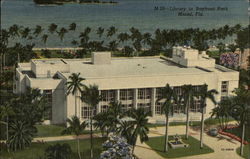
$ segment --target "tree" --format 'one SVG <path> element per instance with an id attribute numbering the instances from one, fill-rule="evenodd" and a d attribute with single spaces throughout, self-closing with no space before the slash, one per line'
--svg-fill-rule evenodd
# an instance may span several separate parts
<path id="1" fill-rule="evenodd" d="M 20 27 L 17 25 L 16 24 L 12 25 L 10 28 L 9 26 L 9 31 L 8 29 L 9 34 L 12 38 L 16 38 L 14 37 L 19 36 Z"/>
<path id="2" fill-rule="evenodd" d="M 48 31 L 52 34 L 54 34 L 54 31 L 55 33 L 58 26 L 56 25 L 57 24 L 51 23 L 48 29 Z"/>
<path id="3" fill-rule="evenodd" d="M 206 112 L 204 112 L 206 108 L 206 101 L 207 99 L 211 100 L 215 105 L 216 103 L 214 95 L 219 93 L 214 89 L 208 90 L 207 91 L 208 87 L 207 84 L 203 84 L 205 85 L 202 85 L 200 89 L 197 91 L 196 96 L 198 99 L 200 96 L 200 104 L 201 116 L 202 114 L 201 118 L 201 122 L 200 135 L 200 148 L 203 148 L 203 141 L 204 125 L 204 113 Z"/>
<path id="4" fill-rule="evenodd" d="M 35 127 L 23 121 L 19 120 L 20 121 L 15 121 L 10 124 L 10 131 L 9 129 L 10 136 L 8 141 L 7 139 L 7 143 L 11 149 L 15 151 L 21 149 L 19 150 L 26 148 L 24 147 L 30 146 L 32 140 L 36 132 L 37 131 Z"/>
<path id="5" fill-rule="evenodd" d="M 45 34 L 42 36 L 42 40 L 45 45 L 45 49 L 46 48 L 47 38 L 48 40 L 48 36 L 49 35 Z"/>
<path id="6" fill-rule="evenodd" d="M 211 113 L 211 117 L 215 117 L 214 116 L 218 119 L 219 119 L 219 121 L 221 129 L 225 129 L 227 128 L 227 124 L 229 120 L 231 110 L 232 102 L 232 98 L 227 97 L 229 98 L 224 99 L 219 103 L 217 104 L 219 105 L 214 108 L 213 108 Z"/>
<path id="7" fill-rule="evenodd" d="M 147 127 L 148 121 L 148 117 L 151 116 L 151 112 L 143 110 L 145 109 L 143 108 L 139 108 L 137 109 L 133 108 L 128 111 L 128 117 L 131 117 L 132 119 L 131 123 L 134 125 L 134 129 L 131 137 L 132 137 L 132 143 L 133 148 L 132 152 L 134 153 L 134 149 L 136 144 L 136 142 L 138 135 L 140 138 L 140 140 L 143 144 L 143 142 L 148 140 L 148 136 L 149 128 Z"/>
<path id="8" fill-rule="evenodd" d="M 64 43 L 64 37 L 67 32 L 69 31 L 63 27 L 62 27 L 58 33 L 58 35 L 62 43 Z"/>
<path id="9" fill-rule="evenodd" d="M 36 25 L 36 29 L 35 27 L 33 34 L 37 37 L 41 34 L 43 30 L 41 26 L 40 25 Z"/>
<path id="10" fill-rule="evenodd" d="M 243 155 L 243 150 L 244 146 L 243 144 L 245 137 L 245 128 L 247 123 L 250 122 L 250 91 L 243 88 L 238 88 L 240 89 L 237 89 L 233 92 L 237 95 L 234 97 L 233 98 L 233 103 L 231 109 L 232 114 L 231 112 L 232 117 L 238 121 L 239 121 L 241 128 L 242 126 L 241 141 L 240 154 Z"/>
<path id="11" fill-rule="evenodd" d="M 75 31 L 76 29 L 76 23 L 71 23 L 69 26 L 69 30 L 71 31 Z"/>
<path id="12" fill-rule="evenodd" d="M 6 118 L 6 121 L 4 122 L 6 125 L 6 140 L 9 140 L 9 116 L 14 115 L 14 113 L 13 108 L 8 104 L 10 103 L 5 103 L 4 105 L 0 107 L 0 118 L 1 116 L 0 120 L 2 118 Z M 9 146 L 7 143 L 7 148 L 9 151 Z"/>
<path id="13" fill-rule="evenodd" d="M 76 74 L 77 73 L 72 73 L 70 77 L 69 75 L 69 81 L 66 83 L 67 87 L 67 95 L 71 94 L 70 93 L 75 96 L 75 116 L 77 116 L 77 98 L 78 92 L 81 92 L 82 91 L 82 87 L 85 87 L 85 85 L 81 82 L 86 79 L 83 79 L 85 78 L 80 77 L 80 73 Z"/>
<path id="14" fill-rule="evenodd" d="M 124 52 L 125 56 L 131 57 L 132 55 L 133 57 L 133 53 L 134 49 L 132 47 L 128 46 L 124 46 L 123 50 L 122 51 Z"/>
<path id="15" fill-rule="evenodd" d="M 81 159 L 80 149 L 80 145 L 79 144 L 80 140 L 79 135 L 81 135 L 85 129 L 87 125 L 86 122 L 83 122 L 81 123 L 79 118 L 77 116 L 73 116 L 73 117 L 70 118 L 72 119 L 68 119 L 66 120 L 68 125 L 70 125 L 67 128 L 62 131 L 62 134 L 72 134 L 72 133 L 76 135 L 77 146 L 78 156 L 79 154 L 79 159 Z"/>
<path id="16" fill-rule="evenodd" d="M 186 111 L 186 139 L 188 139 L 189 125 L 190 120 L 189 117 L 189 113 L 190 105 L 193 104 L 194 100 L 194 90 L 192 85 L 183 85 L 182 88 L 182 94 L 184 101 L 184 107 Z"/>
<path id="17" fill-rule="evenodd" d="M 96 32 L 98 34 L 99 38 L 101 38 L 104 32 L 104 28 L 100 27 L 99 27 Z"/>
<path id="18" fill-rule="evenodd" d="M 220 42 L 221 43 L 218 43 L 216 47 L 219 49 L 219 53 L 221 53 L 225 52 L 225 48 L 226 48 L 225 44 L 224 44 Z"/>
<path id="19" fill-rule="evenodd" d="M 133 121 L 119 120 L 119 124 L 117 125 L 119 125 L 116 130 L 116 132 L 120 134 L 122 137 L 126 138 L 127 142 L 131 144 L 133 143 L 133 138 L 132 133 L 133 135 L 134 124 L 131 122 Z"/>
<path id="20" fill-rule="evenodd" d="M 81 96 L 81 100 L 89 106 L 91 110 L 90 123 L 90 133 L 91 139 L 90 150 L 91 158 L 93 158 L 93 132 L 92 128 L 93 124 L 92 122 L 93 118 L 93 109 L 96 109 L 97 105 L 98 105 L 101 98 L 99 94 L 98 86 L 96 85 L 89 85 L 89 87 L 85 87 L 85 88 L 82 92 Z"/>
<path id="21" fill-rule="evenodd" d="M 30 33 L 31 29 L 28 27 L 24 28 L 21 32 L 22 39 L 23 37 L 24 39 L 28 37 Z"/>
<path id="22" fill-rule="evenodd" d="M 45 159 L 70 159 L 71 157 L 72 151 L 70 145 L 66 143 L 62 144 L 56 143 L 58 144 L 50 145 L 48 146 L 45 151 Z"/>
<path id="23" fill-rule="evenodd" d="M 167 152 L 168 150 L 168 137 L 169 121 L 169 115 L 172 114 L 173 114 L 174 101 L 176 101 L 176 95 L 173 89 L 173 88 L 170 87 L 168 83 L 164 88 L 161 89 L 161 91 L 162 97 L 157 100 L 157 102 L 159 102 L 163 100 L 164 100 L 164 103 L 162 105 L 162 113 L 164 113 L 166 119 L 165 126 L 165 139 L 164 148 L 164 152 Z"/>
<path id="24" fill-rule="evenodd" d="M 107 30 L 107 37 L 111 37 L 112 36 L 116 33 L 117 29 L 113 26 L 112 26 L 108 29 Z"/>
<path id="25" fill-rule="evenodd" d="M 117 44 L 116 40 L 112 40 L 114 41 L 109 42 L 109 49 L 112 51 L 116 51 L 118 46 L 118 42 Z"/>

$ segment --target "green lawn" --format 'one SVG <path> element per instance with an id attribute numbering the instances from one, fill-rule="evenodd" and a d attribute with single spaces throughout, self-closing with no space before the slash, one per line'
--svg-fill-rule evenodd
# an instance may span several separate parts
<path id="1" fill-rule="evenodd" d="M 173 149 L 169 148 L 169 151 L 166 153 L 163 152 L 164 148 L 164 136 L 159 136 L 161 137 L 155 137 L 149 138 L 149 140 L 145 143 L 148 145 L 160 155 L 165 158 L 172 158 L 188 156 L 203 154 L 215 152 L 211 148 L 205 145 L 203 149 L 200 149 L 198 140 L 190 136 L 189 137 L 188 141 L 184 139 L 184 136 L 181 136 L 183 141 L 184 142 L 190 145 L 189 146 L 188 148 L 183 148 Z M 168 138 L 171 140 L 174 138 L 171 136 Z"/>
<path id="2" fill-rule="evenodd" d="M 64 126 L 54 125 L 36 125 L 37 131 L 38 129 L 37 137 L 44 137 L 57 136 L 61 136 L 61 132 L 66 128 Z"/>
<path id="3" fill-rule="evenodd" d="M 61 136 L 70 135 L 68 134 L 62 135 L 61 133 L 65 128 L 64 126 L 56 125 L 36 125 L 36 126 L 38 130 L 37 135 L 34 137 L 48 137 L 57 136 Z M 84 129 L 83 134 L 89 134 L 90 132 L 89 130 L 85 130 Z M 93 130 L 93 133 L 98 133 L 101 131 L 97 130 Z M 73 133 L 72 135 L 74 135 Z"/>
<path id="4" fill-rule="evenodd" d="M 242 130 L 242 128 L 240 127 L 235 127 L 237 128 L 227 129 L 223 131 L 228 132 L 237 136 L 241 138 Z M 245 141 L 246 139 L 249 143 L 250 141 L 250 133 L 249 129 L 250 131 L 250 126 L 246 126 L 245 133 Z"/>
<path id="5" fill-rule="evenodd" d="M 250 145 L 248 144 L 249 145 L 245 145 L 244 148 L 243 152 L 243 156 L 245 159 L 249 159 L 247 158 L 250 154 L 249 155 L 250 149 Z M 238 155 L 240 155 L 240 148 L 241 147 L 237 148 L 236 152 L 237 152 Z"/>
<path id="6" fill-rule="evenodd" d="M 45 144 L 32 143 L 31 147 L 27 148 L 28 149 L 21 150 L 14 152 L 7 153 L 6 151 L 2 152 L 0 150 L 0 158 L 2 159 L 1 157 L 8 159 L 39 159 L 39 157 L 42 157 L 46 148 L 50 145 L 52 145 L 56 143 L 67 143 L 71 146 L 73 153 L 74 151 L 73 158 L 77 158 L 77 150 L 76 143 L 75 139 L 70 141 L 51 142 L 43 143 Z M 80 147 L 81 153 L 84 159 L 89 159 L 90 157 L 90 139 L 84 139 L 80 141 Z M 107 139 L 105 138 L 94 138 L 93 144 L 94 148 L 94 157 L 95 159 L 99 158 L 99 155 L 102 150 L 102 143 Z"/>

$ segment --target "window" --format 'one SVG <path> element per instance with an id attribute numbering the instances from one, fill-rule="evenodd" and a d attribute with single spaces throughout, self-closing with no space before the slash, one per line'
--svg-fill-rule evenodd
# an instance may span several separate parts
<path id="1" fill-rule="evenodd" d="M 107 112 L 108 108 L 108 105 L 101 105 L 101 112 Z"/>
<path id="2" fill-rule="evenodd" d="M 163 97 L 162 90 L 164 88 L 156 88 L 156 97 L 157 99 L 161 99 Z"/>
<path id="3" fill-rule="evenodd" d="M 195 99 L 193 103 L 193 104 L 190 105 L 190 112 L 200 112 L 201 105 L 200 100 L 201 99 Z"/>
<path id="4" fill-rule="evenodd" d="M 101 93 L 101 97 L 102 97 L 101 101 L 103 101 L 110 102 L 115 100 L 115 90 L 102 90 Z"/>
<path id="5" fill-rule="evenodd" d="M 52 90 L 43 90 L 43 94 L 45 99 L 46 105 L 46 109 L 44 117 L 45 120 L 51 120 L 52 118 Z"/>
<path id="6" fill-rule="evenodd" d="M 81 107 L 81 117 L 84 119 L 88 119 L 92 116 L 96 115 L 96 109 L 92 109 L 93 113 L 93 115 L 90 114 L 92 114 L 91 109 L 91 107 L 86 106 L 82 106 L 84 107 Z"/>
<path id="7" fill-rule="evenodd" d="M 228 81 L 222 81 L 221 86 L 221 92 L 224 93 L 228 93 Z"/>
<path id="8" fill-rule="evenodd" d="M 164 103 L 156 102 L 155 107 L 155 114 L 157 115 L 161 115 L 162 113 L 162 104 Z"/>
<path id="9" fill-rule="evenodd" d="M 121 89 L 120 92 L 120 100 L 133 100 L 133 89 Z"/>
<path id="10" fill-rule="evenodd" d="M 150 99 L 151 97 L 151 89 L 149 88 L 141 88 L 143 89 L 138 89 L 138 99 Z"/>

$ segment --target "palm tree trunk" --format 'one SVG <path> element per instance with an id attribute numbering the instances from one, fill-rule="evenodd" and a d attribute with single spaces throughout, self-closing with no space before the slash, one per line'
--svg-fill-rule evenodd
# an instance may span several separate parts
<path id="1" fill-rule="evenodd" d="M 168 135 L 169 121 L 169 117 L 167 114 L 166 118 L 165 129 L 165 141 L 164 148 L 164 152 L 167 152 L 168 150 Z"/>
<path id="2" fill-rule="evenodd" d="M 190 103 L 189 105 L 190 101 L 189 99 L 187 104 L 187 108 L 186 112 L 187 110 L 186 114 L 187 112 L 186 117 L 186 138 L 188 141 L 189 127 L 189 107 Z"/>
<path id="3" fill-rule="evenodd" d="M 6 137 L 7 149 L 8 153 L 9 151 L 9 146 L 8 142 L 9 136 L 9 131 L 8 126 L 9 120 L 9 116 L 7 114 L 7 118 L 6 129 Z"/>
<path id="4" fill-rule="evenodd" d="M 79 158 L 80 159 L 81 159 L 80 148 L 79 143 L 79 139 L 77 135 L 77 147 Z"/>
<path id="5" fill-rule="evenodd" d="M 75 92 L 75 116 L 77 116 L 77 96 Z"/>
<path id="6" fill-rule="evenodd" d="M 204 126 L 204 109 L 206 108 L 202 108 L 201 112 L 202 111 L 201 123 L 200 134 L 200 148 L 203 148 L 203 140 Z"/>
<path id="7" fill-rule="evenodd" d="M 90 153 L 92 159 L 93 157 L 93 136 L 92 123 L 92 119 L 93 111 L 91 107 L 91 112 L 90 125 L 90 136 L 91 140 L 90 151 L 91 155 Z"/>
<path id="8" fill-rule="evenodd" d="M 245 131 L 245 123 L 243 123 L 242 126 L 242 130 L 241 143 L 240 151 L 240 155 L 243 156 L 244 143 Z"/>

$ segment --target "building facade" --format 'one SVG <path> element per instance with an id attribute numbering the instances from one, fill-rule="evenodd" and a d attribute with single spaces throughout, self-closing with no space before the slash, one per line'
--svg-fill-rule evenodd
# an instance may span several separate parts
<path id="1" fill-rule="evenodd" d="M 81 77 L 86 79 L 82 82 L 87 86 L 93 84 L 98 85 L 102 98 L 97 108 L 95 109 L 94 114 L 105 111 L 109 108 L 109 103 L 113 101 L 120 101 L 122 105 L 122 110 L 126 111 L 131 108 L 142 108 L 152 112 L 152 116 L 149 121 L 153 123 L 165 122 L 165 117 L 161 113 L 161 106 L 163 102 L 158 100 L 162 95 L 160 90 L 168 83 L 176 92 L 180 97 L 182 92 L 181 86 L 185 84 L 192 84 L 195 89 L 199 89 L 201 85 L 206 83 L 209 89 L 215 89 L 220 93 L 214 98 L 218 101 L 229 95 L 232 95 L 232 91 L 238 87 L 239 76 L 239 72 L 215 64 L 215 60 L 209 57 L 203 52 L 201 54 L 196 50 L 189 48 L 173 47 L 173 58 L 162 57 L 144 57 L 122 58 L 112 58 L 110 52 L 92 52 L 92 59 L 35 59 L 28 63 L 19 63 L 16 69 L 16 80 L 15 93 L 24 93 L 27 87 L 36 88 L 41 90 L 51 102 L 51 111 L 49 121 L 54 124 L 65 123 L 67 118 L 75 115 L 75 98 L 72 94 L 66 95 L 67 89 L 66 83 L 72 73 L 80 73 Z M 85 120 L 89 119 L 91 114 L 89 106 L 77 98 L 77 115 L 81 120 Z M 192 105 L 190 109 L 190 120 L 200 120 L 200 101 L 198 97 Z M 173 121 L 185 121 L 185 110 L 179 105 L 175 105 L 174 110 L 174 114 L 170 120 Z M 210 116 L 211 109 L 215 107 L 208 99 L 205 114 L 206 119 Z"/>

